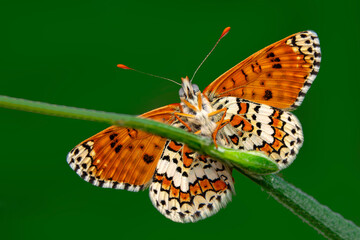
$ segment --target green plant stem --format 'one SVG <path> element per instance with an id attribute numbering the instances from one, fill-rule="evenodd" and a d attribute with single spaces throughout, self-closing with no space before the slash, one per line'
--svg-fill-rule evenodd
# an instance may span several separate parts
<path id="1" fill-rule="evenodd" d="M 360 228 L 351 221 L 344 218 L 339 214 L 333 211 L 328 207 L 321 204 L 315 199 L 294 186 L 290 184 L 277 175 L 271 174 L 272 175 L 260 176 L 251 176 L 247 175 L 251 180 L 258 184 L 269 193 L 272 197 L 316 230 L 325 237 L 329 239 L 360 239 Z"/>
<path id="2" fill-rule="evenodd" d="M 332 211 L 327 207 L 322 205 L 313 198 L 285 181 L 277 175 L 258 175 L 277 171 L 277 167 L 264 156 L 258 153 L 250 152 L 242 152 L 230 149 L 220 147 L 216 148 L 209 139 L 200 137 L 176 128 L 154 121 L 125 115 L 56 105 L 20 99 L 4 96 L 0 96 L 0 107 L 56 116 L 103 122 L 110 124 L 139 129 L 168 138 L 185 143 L 192 149 L 230 164 L 264 189 L 279 202 L 315 229 L 324 236 L 330 239 L 360 239 L 360 228 L 350 221 L 345 219 L 339 214 Z"/>
<path id="3" fill-rule="evenodd" d="M 197 136 L 181 129 L 177 128 L 158 122 L 150 120 L 122 114 L 110 113 L 99 111 L 57 105 L 4 96 L 0 96 L 0 107 L 56 116 L 86 120 L 109 123 L 108 124 L 134 128 L 175 140 L 181 142 L 185 142 L 190 148 L 203 154 L 211 156 L 215 158 L 226 162 L 233 166 L 243 169 L 245 171 L 260 174 L 266 174 L 276 172 L 279 170 L 276 164 L 265 155 L 255 151 L 250 151 L 248 152 L 235 150 L 230 148 L 219 147 L 217 148 L 210 139 Z"/>

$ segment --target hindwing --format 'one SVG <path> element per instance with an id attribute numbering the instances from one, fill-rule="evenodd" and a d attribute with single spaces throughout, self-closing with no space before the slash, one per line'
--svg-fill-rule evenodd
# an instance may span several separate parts
<path id="1" fill-rule="evenodd" d="M 223 206 L 224 208 L 231 199 L 231 195 L 234 190 L 233 184 L 234 184 L 230 168 L 225 164 L 194 152 L 185 145 L 174 141 L 168 140 L 165 145 L 163 153 L 156 168 L 153 180 L 149 190 L 150 198 L 153 204 L 163 215 L 172 220 L 178 222 L 194 222 L 212 215 L 219 211 Z"/>
<path id="2" fill-rule="evenodd" d="M 225 119 L 230 121 L 222 130 L 220 140 L 224 146 L 247 151 L 256 150 L 263 152 L 269 156 L 273 161 L 277 163 L 280 169 L 287 167 L 293 162 L 303 143 L 303 135 L 301 125 L 296 116 L 289 112 L 269 106 L 252 102 L 238 98 L 232 97 L 224 97 L 211 103 L 214 109 L 228 108 Z M 224 140 L 224 135 L 227 138 Z"/>

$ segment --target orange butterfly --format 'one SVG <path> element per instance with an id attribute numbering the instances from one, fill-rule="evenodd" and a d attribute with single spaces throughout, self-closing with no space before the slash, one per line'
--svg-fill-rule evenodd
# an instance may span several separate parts
<path id="1" fill-rule="evenodd" d="M 315 32 L 305 31 L 290 36 L 259 51 L 229 70 L 214 81 L 201 93 L 198 87 L 187 78 L 182 78 L 182 87 L 179 92 L 181 102 L 156 109 L 139 116 L 168 124 L 213 139 L 216 144 L 245 151 L 256 150 L 264 152 L 282 169 L 291 164 L 303 143 L 302 127 L 296 117 L 287 111 L 297 109 L 318 73 L 321 57 L 319 40 Z M 229 202 L 234 191 L 231 166 L 195 152 L 183 144 L 135 129 L 112 126 L 78 144 L 68 155 L 67 160 L 70 166 L 80 177 L 96 186 L 107 188 L 123 189 L 131 191 L 138 191 L 149 187 L 151 202 L 166 217 L 177 222 L 194 222 L 212 215 Z M 217 43 L 230 29 L 226 28 Z M 122 68 L 131 69 L 123 65 L 117 65 Z"/>

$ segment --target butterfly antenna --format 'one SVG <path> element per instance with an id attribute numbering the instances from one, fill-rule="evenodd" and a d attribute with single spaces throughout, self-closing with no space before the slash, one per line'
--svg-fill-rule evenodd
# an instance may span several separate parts
<path id="1" fill-rule="evenodd" d="M 139 73 L 154 77 L 164 79 L 172 82 L 176 84 L 181 86 L 181 84 L 171 79 L 156 75 L 144 72 L 134 69 L 122 64 L 119 64 L 116 66 L 123 69 L 132 70 L 136 72 L 140 72 Z"/>
<path id="2" fill-rule="evenodd" d="M 229 32 L 230 28 L 231 27 L 226 27 L 223 31 L 220 37 L 211 50 L 206 56 L 204 59 L 195 71 L 190 81 L 191 83 L 192 81 L 195 76 L 197 72 L 206 60 L 216 47 L 222 38 Z"/>

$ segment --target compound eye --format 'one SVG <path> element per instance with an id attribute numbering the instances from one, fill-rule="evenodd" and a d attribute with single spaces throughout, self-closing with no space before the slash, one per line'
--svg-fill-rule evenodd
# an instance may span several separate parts
<path id="1" fill-rule="evenodd" d="M 198 86 L 196 84 L 192 84 L 193 91 L 196 93 L 200 91 Z"/>
<path id="2" fill-rule="evenodd" d="M 185 97 L 184 89 L 182 87 L 179 91 L 179 96 L 181 97 Z"/>

